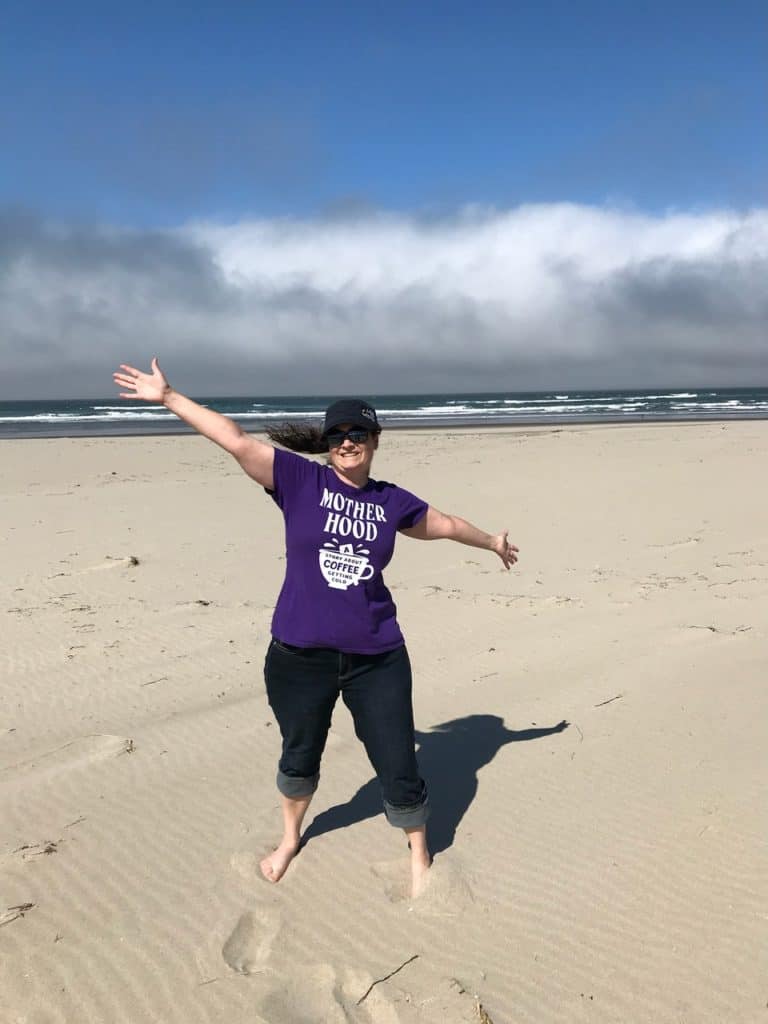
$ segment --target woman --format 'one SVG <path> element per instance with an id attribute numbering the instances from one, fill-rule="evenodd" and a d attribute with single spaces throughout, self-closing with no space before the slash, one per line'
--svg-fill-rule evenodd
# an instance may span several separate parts
<path id="1" fill-rule="evenodd" d="M 155 358 L 148 374 L 123 363 L 113 379 L 123 390 L 119 397 L 160 404 L 234 456 L 245 472 L 266 489 L 283 512 L 286 526 L 286 575 L 272 621 L 272 638 L 265 661 L 265 678 L 269 702 L 284 739 L 276 781 L 282 798 L 284 832 L 279 846 L 260 863 L 264 878 L 277 883 L 300 848 L 301 824 L 318 783 L 320 763 L 336 699 L 341 694 L 381 785 L 386 817 L 392 825 L 403 828 L 409 840 L 413 896 L 420 892 L 431 862 L 426 840 L 427 792 L 416 762 L 409 659 L 382 572 L 391 558 L 397 533 L 423 540 L 446 538 L 495 552 L 507 570 L 516 562 L 518 549 L 508 542 L 507 530 L 491 536 L 457 516 L 445 515 L 401 487 L 372 479 L 369 473 L 381 430 L 374 408 L 358 400 L 341 400 L 328 407 L 322 429 L 292 425 L 268 432 L 272 439 L 295 451 L 283 451 L 244 432 L 235 422 L 171 389 Z M 328 452 L 328 464 L 323 466 L 293 452 Z"/>

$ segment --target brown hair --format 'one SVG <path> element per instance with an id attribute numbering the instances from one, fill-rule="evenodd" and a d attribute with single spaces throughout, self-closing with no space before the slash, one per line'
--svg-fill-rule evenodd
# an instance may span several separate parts
<path id="1" fill-rule="evenodd" d="M 307 423 L 285 422 L 281 424 L 271 425 L 266 428 L 266 432 L 270 440 L 294 452 L 313 454 L 327 453 L 330 449 L 327 441 L 323 436 L 321 427 L 315 424 Z"/>
<path id="2" fill-rule="evenodd" d="M 320 454 L 329 452 L 329 445 L 320 426 L 315 424 L 300 422 L 285 422 L 266 427 L 265 432 L 271 441 L 283 447 L 295 452 L 307 454 Z M 380 430 L 368 432 L 378 437 Z"/>

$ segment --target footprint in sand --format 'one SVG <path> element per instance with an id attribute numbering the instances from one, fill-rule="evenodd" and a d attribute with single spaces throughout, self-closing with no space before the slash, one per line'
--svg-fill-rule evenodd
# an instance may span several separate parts
<path id="1" fill-rule="evenodd" d="M 280 970 L 266 970 L 260 977 L 260 991 L 254 1003 L 258 1012 L 265 1020 L 306 1024 L 349 1024 L 354 1021 L 364 1024 L 469 1024 L 491 1024 L 491 1019 L 484 1010 L 478 997 L 456 979 L 435 976 L 417 955 L 405 962 L 390 977 L 385 964 L 381 967 L 382 976 L 377 978 L 365 971 L 340 964 L 320 963 L 297 964 Z"/>
<path id="2" fill-rule="evenodd" d="M 410 899 L 410 872 L 408 860 L 404 857 L 399 859 L 377 862 L 371 866 L 371 870 L 375 877 L 382 882 L 385 894 L 390 901 L 394 903 L 403 902 Z"/>
<path id="3" fill-rule="evenodd" d="M 256 854 L 251 851 L 242 850 L 233 854 L 230 859 L 230 864 L 233 869 L 245 882 L 249 884 L 257 880 L 260 874 L 259 869 L 259 859 Z"/>
<path id="4" fill-rule="evenodd" d="M 411 901 L 409 864 L 406 858 L 379 862 L 371 866 L 372 873 L 383 883 L 386 896 L 393 903 L 410 902 L 412 910 L 431 916 L 458 916 L 469 906 L 475 903 L 473 892 L 461 866 L 444 853 L 433 864 L 428 875 L 426 885 L 417 899 Z"/>
<path id="5" fill-rule="evenodd" d="M 276 913 L 266 908 L 258 908 L 242 914 L 235 927 L 222 948 L 223 959 L 232 970 L 245 975 L 261 972 L 266 969 L 276 939 L 280 931 L 280 919 Z"/>
<path id="6" fill-rule="evenodd" d="M 398 983 L 400 976 L 385 984 L 373 985 L 375 979 L 367 972 L 345 966 L 322 962 L 293 965 L 281 971 L 271 971 L 261 980 L 264 987 L 256 1002 L 258 1012 L 265 1020 L 306 1024 L 349 1024 L 354 1021 L 364 1024 L 426 1024 L 429 1020 L 444 1022 L 445 1017 L 422 1017 L 415 1006 L 410 1005 L 404 989 Z M 466 1018 L 456 1018 L 457 1022 Z"/>
<path id="7" fill-rule="evenodd" d="M 345 1005 L 351 1012 L 352 1008 L 342 991 L 337 974 L 331 964 L 302 965 L 300 971 L 293 971 L 275 977 L 269 989 L 259 1000 L 259 1012 L 269 1021 L 294 1021 L 304 1024 L 348 1024 L 351 1018 Z"/>
<path id="8" fill-rule="evenodd" d="M 243 913 L 221 950 L 225 963 L 234 971 L 245 976 L 257 976 L 260 983 L 255 1005 L 259 1014 L 268 1021 L 295 1021 L 304 1024 L 348 1024 L 350 1016 L 358 998 L 365 993 L 372 981 L 362 972 L 336 967 L 328 963 L 286 963 L 275 947 L 282 929 L 279 915 L 268 908 L 259 907 Z M 384 1013 L 375 1017 L 377 1024 L 399 1024 L 399 1018 Z M 362 1021 L 373 1019 L 366 1014 L 353 1018 Z"/>

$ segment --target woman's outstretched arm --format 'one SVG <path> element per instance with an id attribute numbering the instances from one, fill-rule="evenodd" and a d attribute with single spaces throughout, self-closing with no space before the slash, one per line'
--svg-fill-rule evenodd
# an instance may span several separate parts
<path id="1" fill-rule="evenodd" d="M 129 365 L 121 364 L 120 371 L 113 374 L 113 379 L 118 386 L 127 390 L 120 393 L 120 398 L 137 399 L 162 405 L 200 433 L 230 453 L 239 463 L 245 472 L 263 486 L 271 490 L 273 486 L 274 447 L 260 441 L 244 431 L 231 419 L 213 410 L 200 405 L 172 388 L 161 370 L 156 357 L 152 359 L 151 373 L 145 373 Z"/>
<path id="2" fill-rule="evenodd" d="M 470 546 L 495 552 L 501 559 L 506 569 L 510 569 L 512 565 L 516 563 L 519 549 L 508 541 L 508 531 L 503 531 L 495 535 L 488 534 L 467 521 L 457 516 L 445 514 L 430 506 L 427 512 L 415 526 L 400 531 L 406 536 L 422 540 L 450 539 Z"/>

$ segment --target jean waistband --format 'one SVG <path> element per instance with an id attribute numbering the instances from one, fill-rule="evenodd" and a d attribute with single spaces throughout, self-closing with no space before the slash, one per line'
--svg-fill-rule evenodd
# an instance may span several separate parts
<path id="1" fill-rule="evenodd" d="M 333 656 L 342 654 L 346 657 L 350 657 L 362 659 L 373 659 L 378 658 L 401 651 L 406 645 L 401 644 L 394 648 L 376 652 L 346 652 L 336 648 L 320 646 L 301 646 L 290 644 L 277 637 L 271 639 L 276 645 L 290 653 L 310 657 L 316 656 L 320 657 L 329 655 Z"/>

